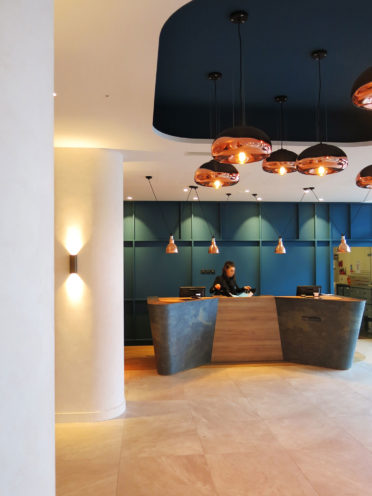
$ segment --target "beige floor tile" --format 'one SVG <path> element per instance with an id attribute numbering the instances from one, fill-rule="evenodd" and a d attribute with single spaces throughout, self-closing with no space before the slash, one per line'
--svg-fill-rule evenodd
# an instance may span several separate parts
<path id="1" fill-rule="evenodd" d="M 372 415 L 352 415 L 348 416 L 336 417 L 335 422 L 339 428 L 346 432 L 363 445 L 371 451 L 372 451 Z"/>
<path id="2" fill-rule="evenodd" d="M 151 417 L 160 417 L 166 415 L 178 413 L 182 414 L 186 413 L 191 414 L 191 407 L 188 401 L 184 400 L 162 400 L 160 401 L 127 401 L 126 410 L 121 417 L 124 418 Z"/>
<path id="3" fill-rule="evenodd" d="M 259 418 L 250 400 L 244 397 L 238 397 L 226 400 L 219 398 L 200 399 L 194 400 L 189 400 L 190 407 L 195 420 L 199 421 L 203 420 L 208 421 L 234 422 L 239 421 L 243 422 L 243 421 L 254 418 Z"/>
<path id="4" fill-rule="evenodd" d="M 280 444 L 287 449 L 298 449 L 316 447 L 318 444 L 330 439 L 338 439 L 344 436 L 345 432 L 340 425 L 336 424 L 334 420 L 330 418 L 318 409 L 314 408 L 299 415 L 295 415 L 279 418 L 266 419 L 265 422 Z"/>
<path id="5" fill-rule="evenodd" d="M 317 496 L 317 493 L 295 463 L 291 459 L 284 450 L 276 449 L 258 449 L 254 452 L 248 453 L 236 453 L 220 455 L 207 455 L 207 461 L 211 470 L 212 478 L 219 496 Z"/>
<path id="6" fill-rule="evenodd" d="M 121 461 L 119 482 L 117 496 L 218 496 L 214 489 L 212 479 L 205 459 L 203 455 L 191 455 L 187 456 L 166 456 L 133 458 L 123 457 Z"/>
<path id="7" fill-rule="evenodd" d="M 185 398 L 183 382 L 175 375 L 170 376 L 150 375 L 140 376 L 142 375 L 131 375 L 126 383 L 125 388 L 126 399 L 129 401 L 148 401 L 171 400 L 181 400 Z"/>
<path id="8" fill-rule="evenodd" d="M 150 417 L 132 418 L 124 419 L 123 432 L 123 439 L 122 456 L 137 456 L 186 455 L 201 454 L 203 453 L 201 445 L 191 413 L 186 412 L 184 413 L 177 413 L 156 417 Z"/>
<path id="9" fill-rule="evenodd" d="M 367 398 L 350 388 L 340 385 L 339 388 L 331 390 L 331 388 L 308 391 L 303 391 L 303 395 L 310 401 L 318 406 L 318 408 L 330 417 L 357 415 L 355 414 L 372 414 L 372 399 Z"/>
<path id="10" fill-rule="evenodd" d="M 123 420 L 114 420 L 109 422 L 56 424 L 56 468 L 57 496 L 77 496 L 88 493 L 94 496 L 114 496 L 116 490 L 123 424 Z"/>
<path id="11" fill-rule="evenodd" d="M 299 391 L 294 388 L 286 381 L 276 383 L 272 381 L 262 383 L 240 384 L 239 387 L 245 397 L 249 400 L 260 417 L 265 419 L 270 418 L 278 418 L 304 414 L 314 407 L 314 402 Z"/>
<path id="12" fill-rule="evenodd" d="M 195 399 L 218 398 L 226 400 L 234 398 L 241 397 L 242 395 L 239 389 L 232 379 L 229 376 L 225 368 L 219 367 L 214 367 L 206 368 L 194 369 L 185 374 L 179 375 L 183 385 L 185 398 L 191 400 Z"/>
<path id="13" fill-rule="evenodd" d="M 344 436 L 343 439 L 333 440 L 326 440 L 311 449 L 298 450 L 294 450 L 290 452 L 292 458 L 298 465 L 316 490 L 320 496 L 359 496 L 371 494 L 372 482 L 372 454 L 358 442 L 350 437 Z"/>
<path id="14" fill-rule="evenodd" d="M 212 454 L 242 452 L 254 452 L 258 446 L 268 446 L 277 447 L 279 443 L 268 427 L 261 420 L 249 419 L 243 422 L 236 421 L 229 419 L 219 419 L 212 421 L 201 420 L 197 422 L 197 431 L 199 436 L 205 453 Z"/>

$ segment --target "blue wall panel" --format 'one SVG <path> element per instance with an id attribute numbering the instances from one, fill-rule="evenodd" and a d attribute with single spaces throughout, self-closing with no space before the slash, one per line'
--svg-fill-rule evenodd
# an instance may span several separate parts
<path id="1" fill-rule="evenodd" d="M 239 285 L 249 284 L 257 288 L 258 294 L 294 295 L 298 284 L 320 284 L 324 292 L 333 292 L 333 247 L 338 245 L 341 233 L 346 233 L 350 246 L 372 246 L 372 204 L 333 204 L 305 202 L 298 203 L 222 202 L 189 202 L 161 202 L 163 216 L 156 202 L 125 202 L 124 209 L 125 314 L 126 342 L 141 343 L 151 338 L 146 303 L 147 296 L 176 296 L 180 285 L 202 285 L 209 289 L 216 275 L 220 274 L 224 262 L 230 259 L 236 263 Z M 170 230 L 174 233 L 179 250 L 179 255 L 165 255 L 165 247 L 168 241 Z M 275 255 L 274 251 L 278 235 L 283 235 L 287 255 Z M 216 234 L 220 255 L 208 255 L 208 248 L 212 234 Z M 203 269 L 214 269 L 216 274 L 203 275 L 199 272 Z"/>
<path id="2" fill-rule="evenodd" d="M 178 295 L 178 290 L 179 286 L 186 285 L 191 282 L 191 246 L 182 246 L 178 242 L 179 254 L 175 254 L 169 255 L 165 253 L 165 243 L 152 242 L 145 245 L 141 243 L 136 243 L 135 254 L 135 267 L 136 289 L 135 298 L 140 299 L 145 299 L 149 296 L 171 296 Z"/>
<path id="3" fill-rule="evenodd" d="M 253 287 L 257 287 L 259 282 L 259 250 L 258 243 L 251 245 L 241 242 L 233 243 L 219 242 L 218 245 L 221 253 L 213 256 L 208 254 L 208 244 L 195 243 L 193 251 L 193 285 L 199 285 L 206 286 L 208 292 L 210 287 L 213 283 L 215 276 L 221 274 L 223 265 L 226 260 L 231 260 L 235 262 L 238 270 L 237 283 L 243 286 L 248 284 Z M 215 269 L 215 275 L 205 275 L 200 273 L 200 269 Z"/>
<path id="4" fill-rule="evenodd" d="M 288 239 L 293 239 L 297 238 L 297 204 L 289 203 L 261 203 L 262 229 L 262 240 L 272 240 L 278 238 L 278 236 L 282 236 Z"/>
<path id="5" fill-rule="evenodd" d="M 239 203 L 228 202 L 221 204 L 222 240 L 256 240 L 260 238 L 260 225 L 259 204 L 255 203 Z"/>
<path id="6" fill-rule="evenodd" d="M 293 242 L 285 242 L 286 251 L 286 255 L 278 255 L 274 253 L 275 243 L 269 243 L 265 242 L 262 247 L 262 254 L 261 279 L 262 283 L 261 290 L 261 294 L 284 295 L 295 295 L 297 285 L 306 285 L 313 284 L 314 278 L 314 244 L 310 242 L 303 242 L 299 243 Z"/>

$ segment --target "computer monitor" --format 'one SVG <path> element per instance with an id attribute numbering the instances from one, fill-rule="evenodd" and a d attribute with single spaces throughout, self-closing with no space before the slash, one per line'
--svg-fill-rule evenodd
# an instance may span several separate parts
<path id="1" fill-rule="evenodd" d="M 205 293 L 206 287 L 188 286 L 184 286 L 179 288 L 179 296 L 181 297 L 185 297 L 198 298 L 205 297 Z"/>
<path id="2" fill-rule="evenodd" d="M 305 295 L 306 296 L 313 296 L 314 292 L 321 293 L 321 286 L 317 285 L 304 285 L 300 286 L 297 286 L 297 290 L 296 295 L 299 296 Z"/>

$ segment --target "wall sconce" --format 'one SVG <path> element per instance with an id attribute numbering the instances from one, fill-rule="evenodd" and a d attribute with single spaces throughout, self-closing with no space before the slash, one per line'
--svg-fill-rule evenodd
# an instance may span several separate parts
<path id="1" fill-rule="evenodd" d="M 77 255 L 74 255 L 70 254 L 69 257 L 69 270 L 70 274 L 76 274 L 78 271 L 78 266 Z"/>

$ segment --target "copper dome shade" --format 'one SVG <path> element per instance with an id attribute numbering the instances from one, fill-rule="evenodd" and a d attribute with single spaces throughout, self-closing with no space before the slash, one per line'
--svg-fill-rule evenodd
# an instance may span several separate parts
<path id="1" fill-rule="evenodd" d="M 351 95 L 352 101 L 354 105 L 360 108 L 368 110 L 372 110 L 372 66 L 364 71 L 357 79 L 354 84 L 352 88 Z"/>
<path id="2" fill-rule="evenodd" d="M 211 160 L 198 168 L 195 173 L 194 178 L 195 183 L 201 186 L 210 187 L 217 189 L 223 187 L 232 186 L 238 183 L 240 178 L 238 170 L 233 165 L 227 164 L 222 164 L 214 160 Z"/>
<path id="3" fill-rule="evenodd" d="M 271 141 L 265 132 L 252 126 L 242 125 L 225 130 L 217 136 L 212 145 L 212 154 L 215 160 L 221 163 L 230 164 L 243 164 L 255 162 L 265 159 L 271 154 Z"/>
<path id="4" fill-rule="evenodd" d="M 296 172 L 297 170 L 296 166 L 297 154 L 289 150 L 281 148 L 281 149 L 275 151 L 267 158 L 263 161 L 262 165 L 263 171 L 270 173 L 275 173 L 281 175 L 289 173 Z"/>
<path id="5" fill-rule="evenodd" d="M 369 165 L 361 170 L 357 176 L 356 179 L 356 184 L 358 187 L 371 189 L 372 187 L 372 165 Z"/>
<path id="6" fill-rule="evenodd" d="M 340 172 L 348 166 L 348 160 L 347 156 L 343 150 L 336 146 L 323 143 L 319 143 L 304 150 L 298 157 L 296 165 L 298 172 L 308 175 L 315 175 L 322 176 Z"/>

